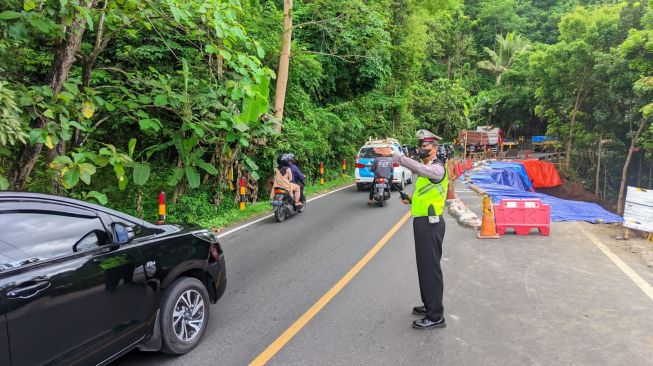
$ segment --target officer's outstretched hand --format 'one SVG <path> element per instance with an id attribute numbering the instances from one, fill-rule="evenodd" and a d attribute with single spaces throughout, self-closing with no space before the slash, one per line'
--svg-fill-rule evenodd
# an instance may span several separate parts
<path id="1" fill-rule="evenodd" d="M 404 193 L 405 196 L 407 196 L 407 199 L 403 198 L 401 198 L 401 202 L 406 205 L 407 205 L 411 204 L 412 198 L 412 196 L 410 194 Z"/>
<path id="2" fill-rule="evenodd" d="M 392 156 L 393 151 L 391 148 L 387 147 L 376 147 L 378 148 L 374 148 L 374 152 L 382 156 L 388 157 Z"/>

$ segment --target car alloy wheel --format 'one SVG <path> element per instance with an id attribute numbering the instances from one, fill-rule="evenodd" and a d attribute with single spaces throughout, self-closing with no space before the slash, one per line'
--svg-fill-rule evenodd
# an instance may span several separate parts
<path id="1" fill-rule="evenodd" d="M 185 354 L 198 345 L 208 327 L 210 315 L 209 301 L 209 295 L 205 284 L 196 278 L 190 277 L 179 277 L 167 290 L 161 306 L 161 321 L 162 351 L 169 354 Z"/>
<path id="2" fill-rule="evenodd" d="M 200 293 L 191 288 L 183 293 L 177 300 L 173 314 L 173 326 L 174 332 L 178 339 L 185 342 L 191 341 L 200 334 L 202 328 L 204 323 L 205 307 L 204 299 Z"/>

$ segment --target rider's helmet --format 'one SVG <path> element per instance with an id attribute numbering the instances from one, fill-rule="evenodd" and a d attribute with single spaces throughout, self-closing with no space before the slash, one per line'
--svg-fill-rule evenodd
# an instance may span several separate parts
<path id="1" fill-rule="evenodd" d="M 285 154 L 280 154 L 277 159 L 277 162 L 279 166 L 288 166 L 292 159 L 291 154 L 283 153 Z"/>
<path id="2" fill-rule="evenodd" d="M 295 153 L 289 153 L 286 155 L 288 155 L 290 160 L 288 161 L 294 165 L 296 165 L 296 158 L 294 154 Z"/>

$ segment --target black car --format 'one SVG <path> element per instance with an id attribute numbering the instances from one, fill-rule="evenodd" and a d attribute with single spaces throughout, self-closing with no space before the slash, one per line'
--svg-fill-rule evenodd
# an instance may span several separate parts
<path id="1" fill-rule="evenodd" d="M 41 194 L 0 192 L 0 365 L 29 366 L 46 364 L 79 365 L 106 364 L 132 349 L 180 354 L 188 352 L 199 343 L 208 325 L 210 303 L 214 303 L 223 295 L 226 285 L 225 264 L 223 251 L 215 236 L 209 231 L 193 226 L 172 224 L 156 225 L 104 207 L 66 198 Z"/>

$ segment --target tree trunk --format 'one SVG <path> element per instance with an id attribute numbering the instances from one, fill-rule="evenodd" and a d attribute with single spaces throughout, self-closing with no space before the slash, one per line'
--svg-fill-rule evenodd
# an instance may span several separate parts
<path id="1" fill-rule="evenodd" d="M 642 187 L 641 181 L 642 169 L 643 165 L 644 151 L 641 151 L 638 155 L 638 166 L 637 183 L 637 187 Z"/>
<path id="2" fill-rule="evenodd" d="M 92 72 L 98 57 L 104 50 L 107 46 L 111 38 L 111 34 L 105 38 L 104 35 L 104 24 L 106 15 L 106 11 L 109 1 L 110 0 L 105 0 L 101 10 L 100 16 L 97 25 L 97 31 L 95 45 L 93 50 L 84 60 L 82 67 L 82 91 L 86 88 L 90 87 Z M 73 148 L 81 146 L 81 132 L 79 129 L 75 128 L 74 136 L 70 146 Z"/>
<path id="3" fill-rule="evenodd" d="M 184 192 L 184 188 L 183 186 L 185 181 L 183 177 L 177 184 L 175 187 L 173 195 L 172 202 L 174 204 L 176 204 L 181 196 Z M 178 168 L 183 168 L 184 166 L 183 161 L 180 156 L 179 158 L 178 156 L 177 167 Z"/>
<path id="4" fill-rule="evenodd" d="M 48 165 L 58 156 L 65 155 L 67 146 L 66 141 L 60 139 L 53 149 L 48 149 L 46 152 L 46 159 Z M 52 176 L 52 182 L 51 180 L 52 188 L 52 193 L 56 195 L 61 195 L 64 193 L 63 190 L 64 189 L 59 180 L 54 176 Z"/>
<path id="5" fill-rule="evenodd" d="M 604 178 L 603 193 L 602 198 L 604 202 L 606 202 L 606 198 L 607 182 L 607 164 L 608 163 L 604 164 Z"/>
<path id="6" fill-rule="evenodd" d="M 598 147 L 598 154 L 596 167 L 595 186 L 595 194 L 598 198 L 600 191 L 600 171 L 602 154 L 603 134 L 603 130 L 601 130 Z"/>
<path id="7" fill-rule="evenodd" d="M 291 48 L 292 34 L 292 17 L 291 10 L 293 6 L 292 0 L 284 0 L 284 25 L 282 41 L 282 47 L 279 62 L 279 67 L 277 75 L 277 80 L 275 100 L 275 114 L 276 122 L 275 129 L 277 133 L 281 132 L 282 126 L 284 108 L 288 77 L 289 67 L 289 61 Z"/>
<path id="8" fill-rule="evenodd" d="M 625 202 L 625 193 L 627 180 L 627 176 L 628 170 L 635 148 L 637 142 L 646 125 L 646 121 L 643 117 L 637 131 L 633 136 L 631 129 L 631 144 L 622 170 L 622 174 L 619 194 L 618 201 L 618 214 L 623 215 L 624 208 Z"/>
<path id="9" fill-rule="evenodd" d="M 84 32 L 86 28 L 86 22 L 84 18 L 81 14 L 77 13 L 67 32 L 67 39 L 55 45 L 53 61 L 49 77 L 49 85 L 55 95 L 61 91 L 63 84 L 68 78 L 70 69 L 75 61 L 76 54 L 79 52 Z M 20 191 L 24 189 L 27 181 L 40 155 L 43 145 L 38 143 L 32 145 L 26 144 L 21 150 L 10 175 L 10 182 L 12 190 Z M 49 120 L 45 118 L 39 118 L 31 123 L 31 128 L 43 128 Z M 87 0 L 83 6 L 90 10 L 94 4 L 95 0 Z"/>
<path id="10" fill-rule="evenodd" d="M 582 88 L 582 82 L 580 87 L 579 85 L 576 97 L 576 99 L 570 122 L 568 139 L 567 141 L 565 153 L 566 154 L 565 159 L 565 166 L 569 169 L 571 165 L 571 157 L 573 134 L 573 130 L 577 113 L 580 103 Z"/>

